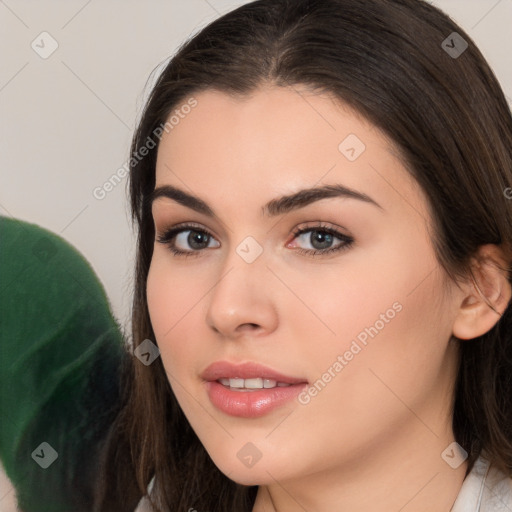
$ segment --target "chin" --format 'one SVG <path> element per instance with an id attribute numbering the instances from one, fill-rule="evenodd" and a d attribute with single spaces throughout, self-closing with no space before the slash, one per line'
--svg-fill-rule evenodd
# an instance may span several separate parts
<path id="1" fill-rule="evenodd" d="M 223 474 L 231 480 L 239 484 L 248 486 L 259 485 L 266 485 L 275 482 L 272 477 L 277 478 L 280 473 L 279 469 L 272 464 L 266 463 L 262 459 L 253 464 L 252 467 L 248 467 L 237 458 L 228 460 L 222 456 L 219 458 L 212 458 L 215 465 Z"/>
<path id="2" fill-rule="evenodd" d="M 247 486 L 264 485 L 268 485 L 274 481 L 267 472 L 261 471 L 255 472 L 254 468 L 245 470 L 238 468 L 236 470 L 226 471 L 226 472 L 219 468 L 226 477 L 238 484 Z"/>

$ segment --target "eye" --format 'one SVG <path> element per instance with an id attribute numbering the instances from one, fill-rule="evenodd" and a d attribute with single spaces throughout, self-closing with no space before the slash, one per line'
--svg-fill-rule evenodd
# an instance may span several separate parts
<path id="1" fill-rule="evenodd" d="M 179 225 L 172 228 L 157 236 L 156 241 L 163 244 L 167 245 L 170 251 L 176 256 L 199 256 L 204 249 L 215 247 L 220 247 L 220 245 L 209 232 L 202 228 L 194 225 L 189 224 L 187 225 Z M 347 249 L 353 244 L 354 239 L 340 232 L 335 228 L 317 224 L 313 226 L 298 229 L 293 233 L 294 239 L 298 239 L 303 244 L 309 245 L 313 248 L 304 248 L 298 247 L 296 250 L 300 253 L 312 256 L 323 255 Z M 333 244 L 336 240 L 340 241 L 334 245 Z M 286 247 L 292 247 L 290 243 Z M 210 244 L 214 241 L 214 245 Z"/>
<path id="2" fill-rule="evenodd" d="M 294 239 L 300 240 L 301 243 L 308 245 L 313 248 L 296 248 L 299 253 L 307 254 L 312 256 L 323 255 L 347 249 L 354 243 L 354 239 L 340 232 L 335 228 L 322 225 L 317 225 L 309 227 L 297 229 L 294 233 Z M 336 239 L 340 241 L 337 244 L 333 245 Z"/>
<path id="3" fill-rule="evenodd" d="M 157 237 L 157 242 L 167 245 L 170 251 L 176 256 L 196 256 L 204 249 L 210 247 L 209 243 L 214 240 L 213 236 L 204 229 L 191 225 L 181 225 L 167 230 L 161 235 Z M 218 243 L 213 247 L 218 247 L 221 245 Z"/>

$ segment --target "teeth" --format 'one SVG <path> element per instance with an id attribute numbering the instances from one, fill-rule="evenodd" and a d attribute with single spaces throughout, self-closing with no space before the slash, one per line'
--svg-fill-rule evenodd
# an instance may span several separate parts
<path id="1" fill-rule="evenodd" d="M 243 388 L 244 386 L 244 379 L 239 378 L 235 378 L 233 379 L 229 379 L 229 383 L 230 387 L 237 388 Z"/>
<path id="2" fill-rule="evenodd" d="M 245 379 L 239 378 L 222 378 L 218 380 L 218 381 L 225 386 L 235 389 L 268 389 L 276 387 L 284 387 L 291 385 L 287 383 L 278 382 L 274 380 L 270 379 L 256 378 Z"/>
<path id="3" fill-rule="evenodd" d="M 245 379 L 244 383 L 244 387 L 250 389 L 262 389 L 263 387 L 263 379 L 259 378 L 252 378 L 250 379 Z"/>

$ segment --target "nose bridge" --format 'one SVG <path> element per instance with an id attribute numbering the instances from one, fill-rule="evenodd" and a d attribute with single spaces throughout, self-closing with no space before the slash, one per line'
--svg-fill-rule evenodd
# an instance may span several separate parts
<path id="1" fill-rule="evenodd" d="M 221 276 L 225 277 L 220 280 L 229 279 L 233 280 L 240 286 L 246 284 L 250 284 L 256 294 L 259 283 L 268 277 L 268 270 L 266 266 L 268 257 L 263 246 L 263 241 L 258 241 L 254 235 L 247 235 L 242 238 L 238 235 L 238 242 L 235 234 L 232 243 L 222 265 Z M 261 239 L 263 235 L 256 235 Z"/>
<path id="2" fill-rule="evenodd" d="M 275 313 L 269 280 L 266 257 L 263 247 L 254 237 L 248 236 L 231 248 L 222 265 L 219 277 L 211 292 L 207 314 L 207 322 L 211 327 L 227 336 L 235 334 L 239 326 L 250 324 L 261 327 L 265 330 L 272 329 L 276 323 Z"/>

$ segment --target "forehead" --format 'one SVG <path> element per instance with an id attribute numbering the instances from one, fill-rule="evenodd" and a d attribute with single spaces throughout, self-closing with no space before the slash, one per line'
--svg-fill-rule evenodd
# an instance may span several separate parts
<path id="1" fill-rule="evenodd" d="M 277 194 L 291 193 L 298 189 L 320 184 L 342 183 L 349 187 L 361 190 L 377 198 L 381 204 L 403 201 L 404 197 L 417 195 L 412 200 L 417 202 L 425 199 L 405 168 L 394 145 L 379 129 L 341 102 L 328 95 L 315 93 L 299 87 L 274 87 L 266 86 L 244 96 L 236 96 L 213 90 L 203 91 L 193 96 L 196 102 L 194 108 L 180 110 L 180 105 L 185 105 L 188 98 L 174 108 L 172 129 L 164 133 L 159 144 L 156 171 L 156 186 L 170 184 L 191 189 L 198 194 L 206 194 L 221 203 L 232 198 L 234 190 L 243 197 L 259 195 L 270 199 Z"/>

